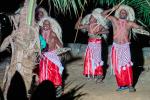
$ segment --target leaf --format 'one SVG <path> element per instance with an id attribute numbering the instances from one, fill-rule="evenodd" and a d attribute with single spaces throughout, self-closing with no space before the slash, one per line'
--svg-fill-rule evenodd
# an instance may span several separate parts
<path id="1" fill-rule="evenodd" d="M 84 9 L 84 2 L 91 1 L 89 0 L 49 0 L 51 3 L 48 5 L 54 5 L 54 7 L 58 10 L 59 14 L 60 12 L 64 14 L 66 14 L 68 12 L 71 14 L 75 13 L 74 14 L 77 16 L 79 13 L 79 9 Z M 150 25 L 150 0 L 126 0 L 122 3 L 128 5 L 134 8 L 134 9 L 136 13 L 136 19 L 141 20 L 144 24 L 149 25 Z M 93 1 L 89 3 L 92 5 L 92 4 L 94 5 L 98 5 L 96 4 L 102 5 L 103 5 L 103 6 L 107 4 L 107 5 L 111 7 L 113 4 L 113 6 L 118 4 L 123 0 L 90 0 Z M 45 0 L 41 0 L 43 1 Z M 73 9 L 73 12 L 72 11 Z"/>

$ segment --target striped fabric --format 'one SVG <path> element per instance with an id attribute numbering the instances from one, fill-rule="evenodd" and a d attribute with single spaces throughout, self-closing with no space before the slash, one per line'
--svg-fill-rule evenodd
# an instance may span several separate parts
<path id="1" fill-rule="evenodd" d="M 45 80 L 50 80 L 55 86 L 59 86 L 62 85 L 62 77 L 61 77 L 63 70 L 63 68 L 60 61 L 58 57 L 55 53 L 51 52 L 45 52 L 42 57 L 40 61 L 39 72 L 39 81 L 40 83 Z"/>
<path id="2" fill-rule="evenodd" d="M 87 49 L 88 47 L 91 51 L 92 55 L 92 60 L 94 60 L 94 64 L 95 66 L 93 66 L 94 68 L 93 69 L 95 69 L 95 67 L 96 66 L 101 65 L 102 65 L 101 62 L 102 62 L 101 57 L 101 41 L 97 41 L 97 43 L 93 42 L 89 42 L 88 45 Z"/>
<path id="3" fill-rule="evenodd" d="M 113 44 L 112 48 L 113 46 L 115 49 L 117 59 L 116 57 L 118 65 L 118 70 L 120 73 L 120 68 L 127 65 L 128 66 L 132 65 L 131 58 L 130 50 L 129 43 L 122 44 L 118 44 L 114 43 Z"/>
<path id="4" fill-rule="evenodd" d="M 111 54 L 112 58 L 111 61 L 112 59 L 112 65 L 115 73 L 117 84 L 119 87 L 122 86 L 132 86 L 133 82 L 133 78 L 132 65 L 130 53 L 129 43 L 123 44 L 119 44 L 113 43 Z"/>
<path id="5" fill-rule="evenodd" d="M 87 76 L 92 75 L 92 76 L 99 75 L 103 75 L 103 68 L 102 70 L 103 61 L 101 59 L 101 39 L 97 39 L 93 38 L 91 39 L 90 37 L 88 45 L 86 49 L 86 54 L 84 62 L 84 69 L 83 74 L 85 75 L 89 75 Z"/>
<path id="6" fill-rule="evenodd" d="M 54 51 L 50 51 L 52 52 L 46 52 L 43 54 L 47 59 L 51 61 L 56 65 L 57 65 L 59 69 L 59 73 L 62 74 L 64 68 L 61 63 L 60 59 Z"/>

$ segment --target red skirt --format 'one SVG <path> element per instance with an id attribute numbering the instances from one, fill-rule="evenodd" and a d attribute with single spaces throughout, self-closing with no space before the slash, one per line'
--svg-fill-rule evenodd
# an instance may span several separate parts
<path id="1" fill-rule="evenodd" d="M 58 66 L 51 61 L 46 57 L 45 56 L 40 60 L 39 73 L 39 82 L 41 82 L 45 80 L 50 80 L 52 83 L 53 81 L 53 83 L 56 87 L 62 85 L 62 78 L 59 72 L 59 70 Z"/>
<path id="2" fill-rule="evenodd" d="M 101 75 L 99 76 L 103 75 L 103 70 L 102 65 L 103 61 L 101 61 L 101 39 L 89 39 L 89 42 L 93 44 L 90 45 L 92 45 L 91 47 L 88 43 L 88 47 L 87 47 L 85 56 L 84 65 L 83 75 L 88 76 L 88 75 L 92 76 L 90 75 L 95 76 Z M 94 53 L 96 52 L 100 55 L 95 58 L 93 57 L 95 56 Z"/>
<path id="3" fill-rule="evenodd" d="M 124 86 L 132 86 L 133 80 L 132 65 L 130 63 L 124 66 L 120 67 L 120 71 L 118 68 L 118 61 L 119 57 L 118 59 L 116 52 L 115 47 L 112 47 L 112 64 L 116 78 L 117 84 L 119 87 Z"/>

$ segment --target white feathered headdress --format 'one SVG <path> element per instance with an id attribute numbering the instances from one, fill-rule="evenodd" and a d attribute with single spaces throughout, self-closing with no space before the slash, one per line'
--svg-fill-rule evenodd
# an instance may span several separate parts
<path id="1" fill-rule="evenodd" d="M 108 28 L 108 20 L 104 18 L 101 14 L 103 11 L 101 8 L 97 8 L 93 10 L 92 13 L 87 15 L 82 19 L 81 24 L 84 24 L 82 25 L 90 23 L 89 22 L 89 18 L 90 20 L 91 15 L 97 20 L 97 24 L 104 26 L 107 30 Z"/>
<path id="2" fill-rule="evenodd" d="M 133 9 L 132 8 L 132 7 L 125 5 L 120 5 L 118 9 L 117 9 L 115 13 L 115 17 L 119 18 L 120 11 L 123 10 L 124 10 L 128 13 L 127 20 L 132 21 L 136 20 L 135 19 L 135 13 Z"/>
<path id="3" fill-rule="evenodd" d="M 126 10 L 128 14 L 127 19 L 127 20 L 131 21 L 135 21 L 135 13 L 133 9 L 129 6 L 125 5 L 121 5 L 116 11 L 115 13 L 115 17 L 119 18 L 119 14 L 122 9 Z M 143 29 L 139 29 L 133 28 L 132 29 L 133 36 L 136 36 L 136 33 L 140 34 L 149 35 L 149 32 Z"/>
<path id="4" fill-rule="evenodd" d="M 59 24 L 54 18 L 50 17 L 44 17 L 44 19 L 43 17 L 39 23 L 39 26 L 43 27 L 43 23 L 46 19 L 47 20 L 50 22 L 53 32 L 55 32 L 55 33 L 60 41 L 62 43 L 63 43 L 62 40 L 62 30 Z"/>

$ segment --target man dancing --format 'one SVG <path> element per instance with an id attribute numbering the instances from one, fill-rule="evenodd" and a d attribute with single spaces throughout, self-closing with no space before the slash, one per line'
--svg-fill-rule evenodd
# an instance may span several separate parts
<path id="1" fill-rule="evenodd" d="M 131 29 L 134 28 L 142 28 L 134 22 L 133 22 L 135 17 L 134 16 L 134 12 L 132 8 L 128 6 L 124 5 L 120 5 L 122 6 L 116 6 L 112 8 L 114 9 L 110 9 L 103 12 L 103 15 L 106 17 L 109 12 L 116 9 L 115 16 L 109 16 L 106 18 L 112 22 L 113 30 L 113 43 L 111 51 L 111 60 L 114 71 L 116 78 L 118 86 L 117 92 L 122 90 L 127 89 L 129 88 L 129 92 L 134 92 L 135 90 L 135 88 L 133 86 L 133 82 L 132 67 L 133 63 L 132 65 L 130 50 L 130 43 L 129 34 Z"/>
<path id="2" fill-rule="evenodd" d="M 61 94 L 62 96 L 62 77 L 63 69 L 64 69 L 61 63 L 61 61 L 59 57 L 56 52 L 56 50 L 63 47 L 62 38 L 61 40 L 61 35 L 60 35 L 62 31 L 60 26 L 56 20 L 50 17 L 43 17 L 39 23 L 39 24 L 41 27 L 41 32 L 40 36 L 44 38 L 41 38 L 40 40 L 41 44 L 41 48 L 45 49 L 44 50 L 42 53 L 41 58 L 39 64 L 39 81 L 40 83 L 44 81 L 45 80 L 49 80 L 53 83 L 56 88 L 57 96 L 58 98 Z M 45 42 L 47 45 L 47 47 L 45 47 Z M 57 91 L 61 91 L 60 93 Z"/>
<path id="3" fill-rule="evenodd" d="M 76 25 L 76 28 L 80 29 L 84 29 L 88 31 L 88 35 L 89 37 L 88 41 L 88 45 L 86 49 L 84 64 L 84 68 L 83 75 L 84 75 L 89 78 L 96 78 L 97 81 L 95 82 L 101 82 L 103 78 L 103 70 L 102 65 L 103 67 L 103 62 L 101 56 L 101 47 L 102 39 L 101 39 L 104 33 L 106 35 L 108 32 L 107 20 L 102 16 L 99 15 L 104 11 L 102 9 L 98 8 L 93 10 L 92 14 L 90 14 L 84 17 L 81 22 L 78 21 Z"/>

